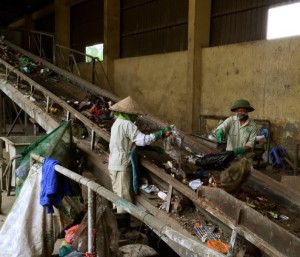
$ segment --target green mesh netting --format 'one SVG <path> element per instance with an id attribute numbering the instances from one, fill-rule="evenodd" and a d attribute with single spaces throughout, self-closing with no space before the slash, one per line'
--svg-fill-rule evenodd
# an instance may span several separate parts
<path id="1" fill-rule="evenodd" d="M 22 158 L 19 166 L 16 170 L 16 193 L 19 193 L 25 179 L 27 178 L 30 167 L 30 155 L 33 153 L 40 155 L 44 157 L 50 157 L 59 161 L 62 166 L 69 168 L 72 163 L 76 149 L 72 139 L 72 130 L 70 121 L 65 121 L 58 127 L 48 134 L 45 135 L 22 150 L 21 155 L 22 153 Z"/>

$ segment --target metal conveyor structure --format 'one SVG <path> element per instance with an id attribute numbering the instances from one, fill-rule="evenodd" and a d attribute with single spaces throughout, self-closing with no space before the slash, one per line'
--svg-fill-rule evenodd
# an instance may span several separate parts
<path id="1" fill-rule="evenodd" d="M 300 239 L 268 218 L 221 189 L 204 187 L 195 192 L 168 174 L 152 160 L 146 157 L 142 157 L 141 164 L 149 173 L 149 175 L 160 179 L 167 189 L 170 185 L 177 192 L 191 200 L 197 208 L 226 228 L 232 236 L 235 232 L 242 238 L 257 246 L 261 251 L 270 256 L 278 256 L 298 257 L 300 252 Z M 110 138 L 109 133 L 101 128 L 56 95 L 2 59 L 0 59 L 0 90 L 41 126 L 46 132 L 57 127 L 61 121 L 49 113 L 49 105 L 52 101 L 59 105 L 64 111 L 64 115 L 59 119 L 68 119 L 75 117 L 84 123 L 90 133 L 88 140 L 76 139 L 77 146 L 84 152 L 88 160 L 88 165 L 91 170 L 95 171 L 95 175 L 106 188 L 110 188 L 107 165 L 103 162 L 107 153 L 100 156 L 93 151 L 95 146 L 95 138 L 100 137 L 108 143 Z M 281 200 L 285 204 L 292 207 L 296 212 L 300 213 L 300 195 L 288 188 L 271 179 L 257 171 L 253 170 L 248 183 L 267 194 Z M 111 93 L 96 86 L 71 73 L 64 70 L 36 56 L 9 42 L 5 41 L 6 46 L 36 61 L 42 62 L 44 66 L 52 70 L 79 90 L 108 98 L 115 102 L 121 100 Z M 221 254 L 212 250 L 199 241 L 198 250 L 190 249 L 188 245 L 185 247 L 169 237 L 165 237 L 156 230 L 163 240 L 181 256 L 197 256 L 201 252 L 202 256 L 221 256 Z M 142 196 L 137 196 L 137 203 L 171 227 L 193 240 L 196 239 L 189 232 L 181 228 L 179 223 L 169 218 L 168 214 L 162 213 L 148 203 Z M 183 144 L 198 152 L 207 153 L 215 150 L 199 143 L 195 138 L 183 132 L 184 138 Z M 42 92 L 45 104 L 37 104 L 29 100 L 19 88 L 21 82 L 29 87 L 32 94 L 36 91 Z M 157 127 L 167 124 L 151 115 L 143 119 Z M 106 174 L 104 176 L 98 174 Z M 0 103 L 2 104 L 2 97 Z"/>

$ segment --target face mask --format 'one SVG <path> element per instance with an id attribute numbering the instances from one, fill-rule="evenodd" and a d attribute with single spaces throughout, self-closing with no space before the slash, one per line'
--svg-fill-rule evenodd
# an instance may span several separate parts
<path id="1" fill-rule="evenodd" d="M 237 113 L 236 115 L 238 120 L 241 121 L 242 120 L 246 120 L 248 118 L 248 114 L 247 113 L 243 114 Z"/>

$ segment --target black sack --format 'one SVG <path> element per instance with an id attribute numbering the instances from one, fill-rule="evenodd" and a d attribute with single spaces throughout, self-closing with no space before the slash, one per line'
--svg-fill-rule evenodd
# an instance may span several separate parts
<path id="1" fill-rule="evenodd" d="M 207 169 L 211 168 L 212 169 L 222 169 L 226 168 L 227 164 L 236 157 L 233 151 L 223 151 L 223 152 L 211 154 L 208 154 L 201 158 L 198 158 L 196 161 L 196 165 Z"/>

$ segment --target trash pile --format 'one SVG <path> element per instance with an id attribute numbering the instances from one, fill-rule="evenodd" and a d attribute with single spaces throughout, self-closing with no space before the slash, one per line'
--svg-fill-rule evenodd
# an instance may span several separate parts
<path id="1" fill-rule="evenodd" d="M 236 197 L 240 200 L 244 202 L 250 207 L 256 210 L 263 215 L 267 217 L 282 227 L 283 227 L 292 233 L 299 237 L 300 235 L 300 226 L 298 222 L 298 215 L 290 211 L 271 200 L 267 197 L 244 186 L 243 190 Z"/>
<path id="2" fill-rule="evenodd" d="M 52 70 L 43 66 L 43 63 L 34 61 L 28 57 L 8 47 L 0 40 L 0 57 L 14 67 L 35 81 L 47 88 L 52 87 L 57 87 L 54 82 L 60 82 L 61 78 Z M 89 95 L 84 99 L 68 99 L 68 96 L 60 95 L 59 97 L 76 110 L 80 112 L 85 116 L 105 130 L 109 131 L 112 124 L 113 114 L 108 109 L 112 103 L 109 99 L 101 96 Z M 44 94 L 38 91 L 32 92 L 30 86 L 23 83 L 20 86 L 25 94 L 29 97 L 31 101 L 37 103 L 42 100 L 46 104 Z M 54 116 L 64 115 L 64 110 L 56 103 L 52 102 L 49 107 L 48 112 Z M 87 130 L 83 132 L 85 126 L 79 121 L 75 119 L 74 124 L 79 125 L 76 127 L 82 127 L 83 129 L 79 129 L 79 137 L 83 138 L 87 137 Z M 64 94 L 60 84 L 58 89 L 59 93 Z M 76 95 L 76 91 L 75 93 L 72 95 Z"/>
<path id="3" fill-rule="evenodd" d="M 107 202 L 99 196 L 97 198 L 98 200 L 96 217 L 95 226 L 93 233 L 94 238 L 97 238 L 97 248 L 94 253 L 88 253 L 88 217 L 87 212 L 81 222 L 72 226 L 65 230 L 65 235 L 63 240 L 59 249 L 59 256 L 63 257 L 72 256 L 81 257 L 111 256 L 113 252 L 115 255 L 118 251 L 119 231 L 118 233 L 117 224 L 113 214 L 110 208 L 108 208 Z"/>
<path id="4" fill-rule="evenodd" d="M 42 62 L 37 62 L 30 59 L 29 57 L 22 54 L 6 46 L 3 41 L 0 40 L 0 58 L 27 75 L 28 76 L 32 78 L 41 77 L 50 77 L 55 75 L 55 74 L 52 70 L 48 68 L 43 66 Z"/>

